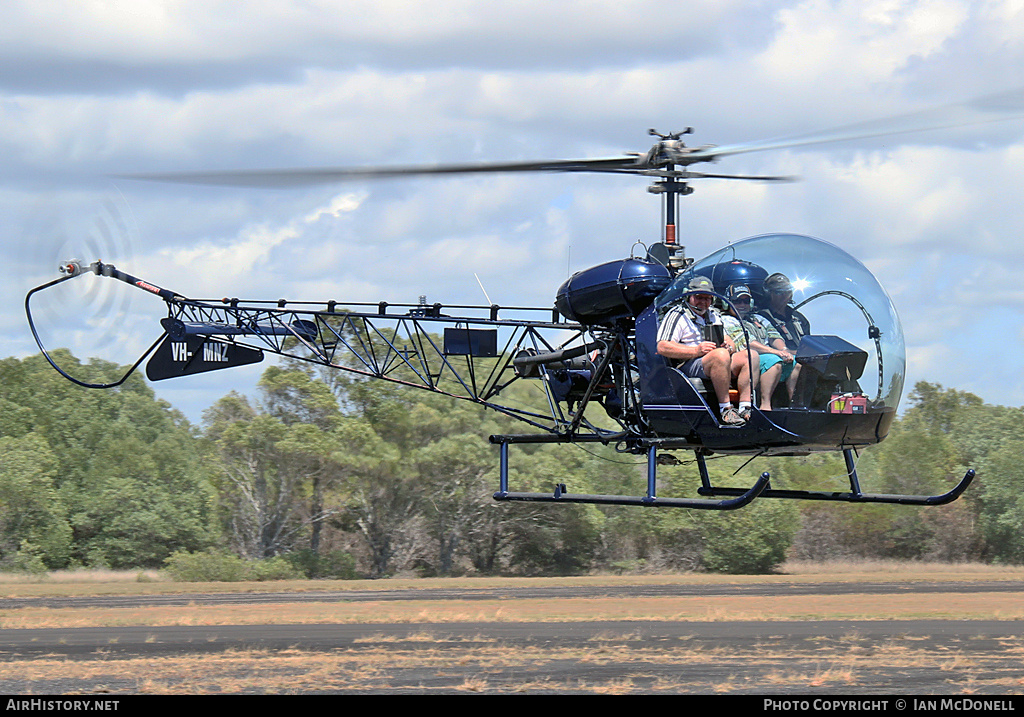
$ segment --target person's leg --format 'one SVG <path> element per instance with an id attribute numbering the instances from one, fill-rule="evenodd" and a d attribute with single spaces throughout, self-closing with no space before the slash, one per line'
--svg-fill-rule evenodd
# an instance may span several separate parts
<path id="1" fill-rule="evenodd" d="M 732 374 L 736 379 L 736 383 L 741 403 L 751 403 L 752 389 L 757 380 L 759 372 L 759 355 L 754 349 L 744 349 L 732 355 Z"/>
<path id="2" fill-rule="evenodd" d="M 773 394 L 781 379 L 783 371 L 783 363 L 781 358 L 773 354 L 760 354 L 759 408 L 763 411 L 772 411 L 771 402 Z"/>
<path id="3" fill-rule="evenodd" d="M 720 406 L 729 403 L 729 391 L 731 383 L 730 362 L 730 354 L 726 348 L 718 348 L 706 354 L 702 359 L 705 373 L 712 382 Z"/>
<path id="4" fill-rule="evenodd" d="M 801 367 L 797 363 L 794 367 L 790 377 L 786 380 L 786 384 L 791 403 L 793 399 Z"/>

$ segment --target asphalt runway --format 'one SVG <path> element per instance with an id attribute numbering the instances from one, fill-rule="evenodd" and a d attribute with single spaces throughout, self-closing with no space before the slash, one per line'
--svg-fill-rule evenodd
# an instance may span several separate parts
<path id="1" fill-rule="evenodd" d="M 215 693 L 230 683 L 238 693 L 343 694 L 553 694 L 922 695 L 1015 695 L 1024 691 L 1024 621 L 871 620 L 867 621 L 654 621 L 405 623 L 7 629 L 0 631 L 0 692 L 7 694 L 60 694 Z M 589 587 L 569 586 L 458 590 L 436 589 L 78 598 L 0 599 L 0 610 L 8 613 L 24 607 L 133 607 L 164 605 L 406 600 L 450 600 L 588 597 L 676 597 L 727 595 L 765 596 L 788 595 L 1024 592 L 1024 582 L 857 583 L 690 586 L 681 585 Z M 206 665 L 198 672 L 186 672 L 182 660 Z M 244 656 L 243 662 L 226 668 L 225 657 Z"/>

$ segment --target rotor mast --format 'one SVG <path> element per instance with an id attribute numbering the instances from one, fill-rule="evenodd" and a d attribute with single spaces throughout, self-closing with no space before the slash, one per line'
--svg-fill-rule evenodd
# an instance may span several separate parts
<path id="1" fill-rule="evenodd" d="M 664 163 L 658 173 L 662 178 L 648 187 L 649 193 L 662 195 L 664 208 L 663 214 L 665 221 L 662 238 L 669 255 L 670 267 L 676 271 L 683 269 L 693 260 L 686 260 L 685 247 L 678 243 L 677 221 L 679 206 L 679 197 L 692 194 L 694 190 L 688 183 L 679 179 L 681 172 L 676 169 L 676 164 L 671 158 L 683 145 L 679 138 L 683 135 L 693 133 L 693 127 L 688 127 L 680 132 L 663 134 L 654 129 L 648 129 L 650 135 L 659 137 L 661 141 L 657 147 L 664 159 Z"/>

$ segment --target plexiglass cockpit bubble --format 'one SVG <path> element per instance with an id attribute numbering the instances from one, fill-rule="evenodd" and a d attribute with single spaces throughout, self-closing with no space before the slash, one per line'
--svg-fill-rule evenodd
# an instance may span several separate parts
<path id="1" fill-rule="evenodd" d="M 655 302 L 658 310 L 682 299 L 693 276 L 700 275 L 711 278 L 717 293 L 724 295 L 730 284 L 744 283 L 753 294 L 755 312 L 766 308 L 769 298 L 764 289 L 764 279 L 776 273 L 785 274 L 794 288 L 790 305 L 809 320 L 811 336 L 839 337 L 867 353 L 867 358 L 857 382 L 870 407 L 877 409 L 896 409 L 901 398 L 906 368 L 906 357 L 902 327 L 891 299 L 868 269 L 860 262 L 836 246 L 812 237 L 793 234 L 766 234 L 739 241 L 696 262 L 686 271 L 680 273 Z"/>

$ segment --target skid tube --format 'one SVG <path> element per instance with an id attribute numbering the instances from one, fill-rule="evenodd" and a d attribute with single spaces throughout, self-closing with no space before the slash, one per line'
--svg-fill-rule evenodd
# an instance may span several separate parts
<path id="1" fill-rule="evenodd" d="M 516 492 L 508 490 L 509 443 L 531 443 L 610 442 L 608 437 L 592 435 L 570 437 L 564 435 L 520 434 L 515 435 L 491 435 L 489 441 L 499 445 L 500 455 L 500 488 L 492 497 L 498 501 L 511 501 L 621 505 L 648 507 L 668 507 L 713 510 L 732 510 L 746 506 L 763 492 L 769 484 L 769 472 L 762 473 L 753 486 L 745 490 L 736 489 L 732 497 L 719 499 L 663 498 L 656 495 L 658 441 L 641 440 L 638 445 L 646 449 L 647 459 L 647 493 L 641 496 L 568 493 L 565 483 L 558 483 L 552 493 Z M 698 455 L 703 479 L 706 474 L 702 456 Z"/>
<path id="2" fill-rule="evenodd" d="M 769 486 L 761 493 L 761 497 L 771 498 L 848 502 L 857 503 L 879 503 L 924 506 L 934 506 L 947 504 L 955 500 L 968 488 L 975 476 L 975 470 L 969 469 L 959 483 L 951 490 L 943 494 L 931 496 L 922 495 L 878 494 L 862 492 L 856 470 L 854 457 L 852 449 L 844 449 L 843 452 L 850 484 L 850 492 L 841 492 L 790 490 L 776 490 Z M 745 489 L 717 487 L 711 485 L 703 460 L 699 458 L 702 486 L 698 490 L 699 494 L 707 496 L 734 496 L 743 494 Z"/>

